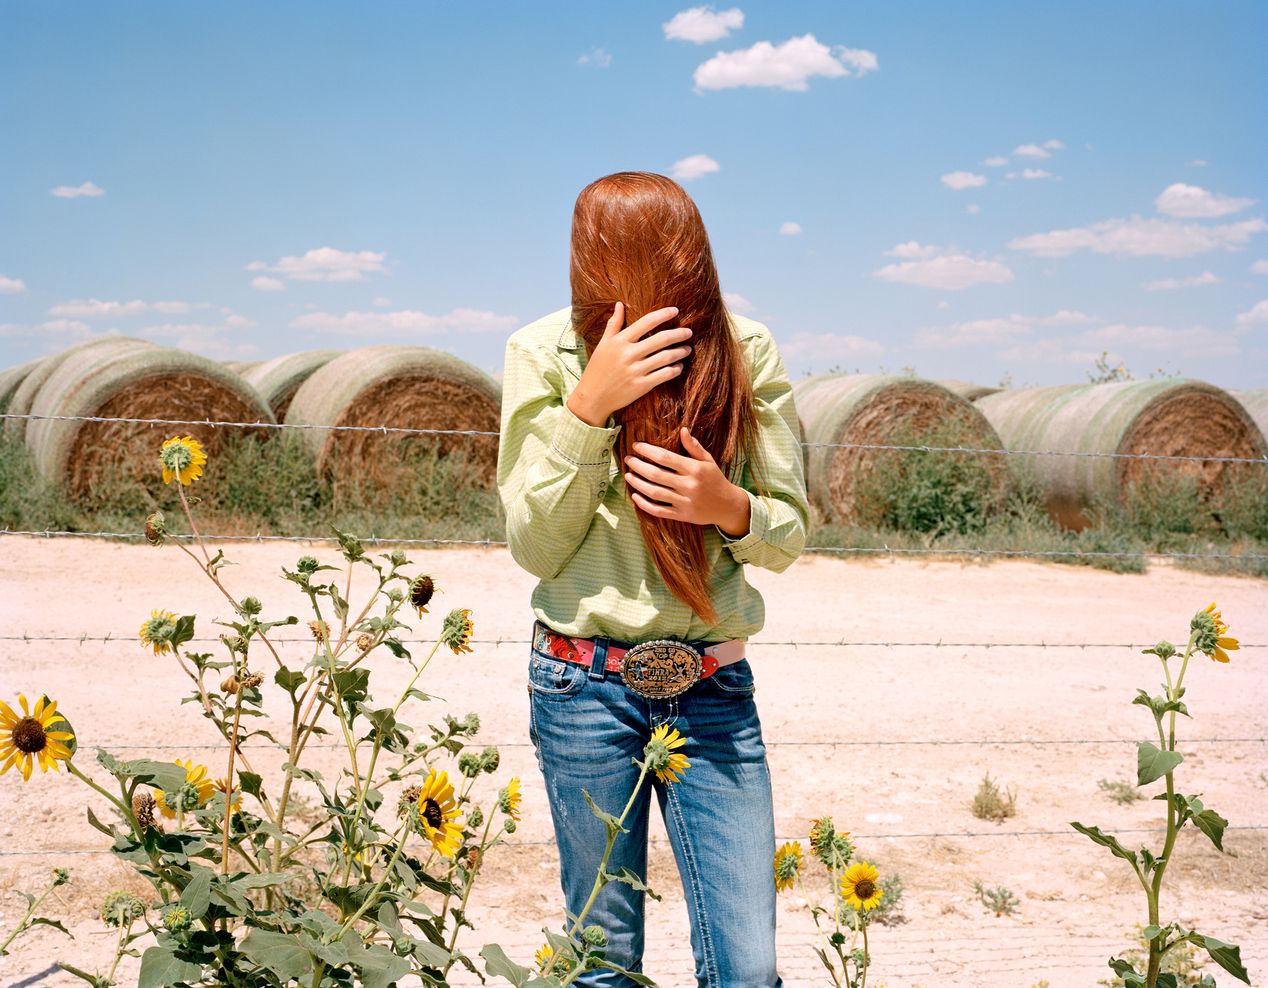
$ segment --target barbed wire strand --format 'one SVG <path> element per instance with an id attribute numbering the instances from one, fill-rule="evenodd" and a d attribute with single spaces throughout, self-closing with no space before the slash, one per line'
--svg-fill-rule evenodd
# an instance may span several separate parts
<path id="1" fill-rule="evenodd" d="M 885 834 L 851 833 L 851 839 L 856 843 L 861 840 L 875 841 L 909 839 L 938 839 L 998 837 L 1075 837 L 1086 839 L 1081 833 L 1071 830 L 1005 830 L 983 831 L 916 832 Z M 69 848 L 65 849 L 34 849 L 14 851 L 8 850 L 0 851 L 0 857 L 19 857 L 65 855 L 88 855 L 113 853 L 111 848 Z M 552 839 L 503 841 L 500 846 L 511 847 L 557 847 L 556 840 Z M 1166 827 L 1156 828 L 1127 828 L 1115 830 L 1113 834 L 1166 834 Z M 1225 833 L 1232 831 L 1268 831 L 1268 824 L 1230 825 L 1225 828 Z M 652 845 L 668 845 L 671 841 L 666 837 L 648 837 L 648 843 Z M 804 839 L 804 834 L 776 838 L 776 844 Z"/>
<path id="2" fill-rule="evenodd" d="M 804 553 L 894 553 L 964 555 L 994 555 L 1036 557 L 1147 558 L 1201 558 L 1258 561 L 1268 560 L 1268 554 L 1208 552 L 996 549 L 973 547 L 958 548 L 892 547 L 886 545 L 881 547 L 804 547 Z M 146 537 L 141 532 L 82 532 L 58 530 L 16 530 L 0 528 L 0 536 L 47 538 L 59 537 L 138 540 Z M 506 541 L 482 540 L 397 538 L 367 536 L 357 538 L 361 543 L 372 545 L 465 545 L 502 548 L 509 546 Z M 257 534 L 253 535 L 201 534 L 202 541 L 316 543 L 339 542 L 335 536 L 286 536 Z M 168 533 L 165 538 L 191 540 L 194 535 Z"/>
<path id="3" fill-rule="evenodd" d="M 967 642 L 955 641 L 913 642 L 828 640 L 772 640 L 760 639 L 747 642 L 753 645 L 860 647 L 896 647 L 987 648 L 1079 648 L 1133 649 L 1151 647 L 1153 643 L 1035 642 Z M 45 635 L 25 633 L 18 635 L 0 635 L 0 641 L 36 642 L 123 643 L 135 644 L 140 640 L 133 634 L 109 634 L 101 636 L 80 635 Z M 466 639 L 471 644 L 488 644 L 498 646 L 505 644 L 523 645 L 531 643 L 531 639 L 509 638 L 483 639 Z M 278 637 L 270 635 L 269 642 L 273 644 L 315 644 L 311 637 Z M 224 641 L 222 637 L 193 637 L 186 641 L 202 644 L 214 644 Z M 432 644 L 436 639 L 410 638 L 395 638 L 401 644 Z M 1239 642 L 1241 650 L 1266 647 L 1259 643 Z"/>
<path id="4" fill-rule="evenodd" d="M 361 432 L 383 434 L 500 436 L 500 431 L 447 429 L 391 426 L 360 426 L 308 423 L 279 423 L 215 420 L 138 418 L 115 416 L 73 416 L 0 412 L 0 419 L 92 422 L 182 426 L 205 426 L 213 428 L 284 429 Z M 933 452 L 952 452 L 999 455 L 1048 456 L 1069 456 L 1101 458 L 1268 464 L 1268 457 L 1202 456 L 1174 454 L 1098 452 L 1055 450 L 1015 450 L 999 448 L 952 447 L 864 443 L 826 443 L 802 441 L 801 445 L 808 448 L 882 449 Z"/>

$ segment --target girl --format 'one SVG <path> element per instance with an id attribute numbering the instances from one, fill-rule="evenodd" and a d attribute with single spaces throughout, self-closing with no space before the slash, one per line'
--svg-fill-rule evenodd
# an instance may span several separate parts
<path id="1" fill-rule="evenodd" d="M 781 988 L 775 953 L 774 831 L 771 784 L 744 641 L 764 626 L 764 599 L 743 577 L 746 562 L 781 573 L 803 550 L 809 520 L 799 422 L 786 372 L 767 327 L 726 311 L 707 235 L 695 204 L 675 181 L 647 172 L 619 172 L 592 182 L 577 198 L 571 227 L 571 304 L 514 332 L 506 344 L 497 478 L 513 560 L 540 580 L 531 598 L 535 617 L 528 673 L 531 736 L 550 802 L 567 910 L 577 915 L 591 892 L 606 839 L 605 826 L 589 811 L 582 789 L 609 813 L 621 812 L 639 775 L 635 764 L 656 725 L 670 724 L 685 737 L 690 765 L 678 783 L 651 781 L 684 885 L 698 985 L 718 988 Z M 603 888 L 585 921 L 606 931 L 606 960 L 637 973 L 642 970 L 644 893 L 615 880 Z M 612 851 L 607 870 L 646 877 L 649 788 L 644 784 Z M 637 982 L 616 970 L 599 968 L 576 977 L 577 986 L 632 986 Z"/>

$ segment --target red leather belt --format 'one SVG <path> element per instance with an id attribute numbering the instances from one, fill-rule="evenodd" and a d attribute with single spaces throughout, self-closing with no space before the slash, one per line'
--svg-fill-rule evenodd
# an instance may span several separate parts
<path id="1" fill-rule="evenodd" d="M 641 695 L 653 699 L 667 698 L 683 692 L 695 682 L 711 675 L 720 667 L 745 658 L 745 639 L 734 639 L 722 642 L 689 642 L 667 639 L 660 639 L 635 644 L 609 639 L 604 669 L 620 674 L 625 684 Z M 535 620 L 533 632 L 533 648 L 561 660 L 589 666 L 593 664 L 596 639 L 562 634 Z"/>

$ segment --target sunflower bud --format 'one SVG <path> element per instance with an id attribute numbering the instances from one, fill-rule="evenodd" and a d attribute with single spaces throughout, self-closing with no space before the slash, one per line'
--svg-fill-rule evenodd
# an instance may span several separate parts
<path id="1" fill-rule="evenodd" d="M 608 939 L 606 934 L 602 927 L 596 924 L 592 924 L 584 928 L 581 935 L 583 942 L 588 945 L 600 949 L 606 947 L 608 943 Z"/>
<path id="2" fill-rule="evenodd" d="M 243 614 L 250 616 L 258 615 L 262 610 L 262 605 L 258 598 L 252 596 L 248 596 L 241 601 L 240 607 Z"/>
<path id="3" fill-rule="evenodd" d="M 479 807 L 474 807 L 468 816 L 467 821 L 467 826 L 474 830 L 480 826 L 484 820 L 483 813 Z"/>
<path id="4" fill-rule="evenodd" d="M 165 521 L 163 512 L 157 511 L 147 516 L 144 526 L 144 535 L 146 542 L 152 546 L 157 546 L 163 543 L 166 532 Z"/>
<path id="5" fill-rule="evenodd" d="M 500 760 L 499 750 L 494 746 L 485 746 L 479 757 L 481 768 L 486 772 L 491 774 L 496 771 L 499 766 Z"/>
<path id="6" fill-rule="evenodd" d="M 468 645 L 473 629 L 473 623 L 471 619 L 471 610 L 467 608 L 457 608 L 449 612 L 445 618 L 440 638 L 442 643 L 447 644 L 456 655 L 465 652 L 469 653 L 473 651 Z"/>
<path id="7" fill-rule="evenodd" d="M 238 678 L 235 674 L 231 673 L 221 681 L 220 687 L 222 692 L 229 695 L 234 695 L 238 693 L 241 684 Z"/>
<path id="8" fill-rule="evenodd" d="M 329 625 L 323 620 L 315 619 L 308 622 L 308 626 L 314 639 L 319 642 L 329 639 Z"/>
<path id="9" fill-rule="evenodd" d="M 459 758 L 459 770 L 463 776 L 470 778 L 475 777 L 481 772 L 481 757 L 471 752 L 463 752 Z"/>
<path id="10" fill-rule="evenodd" d="M 296 566 L 298 572 L 309 575 L 316 571 L 319 565 L 318 560 L 310 555 L 304 555 L 298 560 Z"/>
<path id="11" fill-rule="evenodd" d="M 374 642 L 372 636 L 366 633 L 361 633 L 356 640 L 356 647 L 359 653 L 364 653 L 369 651 L 373 646 Z"/>
<path id="12" fill-rule="evenodd" d="M 53 885 L 56 887 L 67 883 L 70 878 L 70 872 L 66 869 L 61 867 L 53 869 Z"/>
<path id="13" fill-rule="evenodd" d="M 242 688 L 250 689 L 259 687 L 263 681 L 263 675 L 258 673 L 250 673 L 242 680 L 241 684 Z"/>
<path id="14" fill-rule="evenodd" d="M 169 907 L 162 912 L 162 921 L 165 928 L 172 933 L 181 933 L 187 931 L 193 923 L 187 909 L 179 904 Z"/>
<path id="15" fill-rule="evenodd" d="M 146 910 L 145 902 L 133 893 L 123 890 L 117 890 L 108 894 L 103 903 L 100 914 L 103 921 L 109 925 L 122 927 L 129 924 L 142 916 Z"/>
<path id="16" fill-rule="evenodd" d="M 1176 653 L 1176 647 L 1166 640 L 1163 640 L 1153 646 L 1142 650 L 1142 654 L 1154 654 L 1164 660 L 1168 659 Z"/>
<path id="17" fill-rule="evenodd" d="M 148 791 L 136 791 L 132 798 L 132 807 L 133 813 L 141 830 L 152 827 L 162 830 L 156 821 L 155 814 L 156 803 L 152 794 Z"/>

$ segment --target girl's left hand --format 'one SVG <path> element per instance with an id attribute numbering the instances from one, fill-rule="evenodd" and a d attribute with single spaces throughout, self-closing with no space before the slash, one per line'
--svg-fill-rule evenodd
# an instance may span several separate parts
<path id="1" fill-rule="evenodd" d="M 684 426 L 680 430 L 684 448 L 689 455 L 685 456 L 652 444 L 640 442 L 634 444 L 633 449 L 638 455 L 627 456 L 625 479 L 632 489 L 631 498 L 636 506 L 652 515 L 703 525 L 717 524 L 724 529 L 747 528 L 748 499 L 741 488 L 729 481 L 708 451 Z"/>

